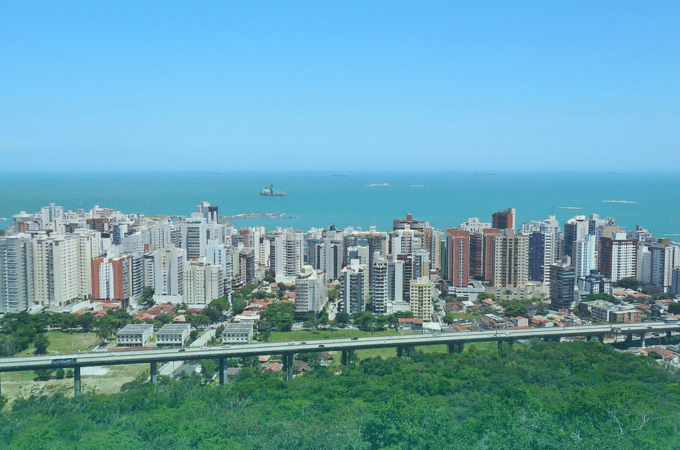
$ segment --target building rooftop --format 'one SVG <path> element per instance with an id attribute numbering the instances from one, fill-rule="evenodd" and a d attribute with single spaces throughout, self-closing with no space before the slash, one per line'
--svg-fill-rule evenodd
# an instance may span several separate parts
<path id="1" fill-rule="evenodd" d="M 190 324 L 174 323 L 166 324 L 156 333 L 158 334 L 172 334 L 181 333 L 186 330 L 190 329 Z"/>
<path id="2" fill-rule="evenodd" d="M 127 334 L 142 333 L 149 329 L 153 329 L 153 324 L 129 324 L 117 332 L 117 335 L 122 334 Z"/>
<path id="3" fill-rule="evenodd" d="M 231 331 L 248 331 L 252 330 L 253 326 L 253 324 L 249 323 L 229 323 L 225 325 L 224 332 Z"/>

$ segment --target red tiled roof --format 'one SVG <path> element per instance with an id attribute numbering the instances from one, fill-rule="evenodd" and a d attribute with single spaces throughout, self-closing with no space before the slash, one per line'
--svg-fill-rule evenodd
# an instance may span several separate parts
<path id="1" fill-rule="evenodd" d="M 672 359 L 676 357 L 677 356 L 675 353 L 665 349 L 663 349 L 659 347 L 649 347 L 642 349 L 648 356 L 650 352 L 654 352 L 664 357 L 665 358 Z"/>
<path id="2" fill-rule="evenodd" d="M 423 321 L 423 319 L 417 318 L 399 318 L 398 321 L 400 323 L 409 323 L 418 324 L 422 325 Z"/>
<path id="3" fill-rule="evenodd" d="M 278 372 L 282 370 L 282 364 L 275 362 L 269 364 L 265 367 L 264 371 L 269 372 Z"/>

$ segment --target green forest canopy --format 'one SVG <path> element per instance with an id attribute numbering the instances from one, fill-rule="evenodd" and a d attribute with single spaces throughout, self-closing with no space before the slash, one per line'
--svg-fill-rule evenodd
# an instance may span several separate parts
<path id="1" fill-rule="evenodd" d="M 342 369 L 339 375 L 324 367 L 286 382 L 280 373 L 262 373 L 256 368 L 244 368 L 236 381 L 225 386 L 203 385 L 199 376 L 181 380 L 164 379 L 155 386 L 142 380 L 125 386 L 119 395 L 88 394 L 71 400 L 60 396 L 19 399 L 0 416 L 0 448 L 19 449 L 237 449 L 573 449 L 679 449 L 680 388 L 678 375 L 659 366 L 652 358 L 622 354 L 598 342 L 550 343 L 534 340 L 527 345 L 486 353 L 472 348 L 454 355 L 430 354 L 414 351 L 411 358 L 367 359 Z"/>

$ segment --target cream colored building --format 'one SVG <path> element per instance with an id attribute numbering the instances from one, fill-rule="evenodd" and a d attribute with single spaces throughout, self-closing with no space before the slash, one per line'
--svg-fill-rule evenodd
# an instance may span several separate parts
<path id="1" fill-rule="evenodd" d="M 78 252 L 78 240 L 73 238 L 67 239 L 59 235 L 52 237 L 41 235 L 34 241 L 33 250 L 33 258 L 35 303 L 48 307 L 58 307 L 66 305 L 77 299 L 80 295 L 80 276 Z"/>
<path id="2" fill-rule="evenodd" d="M 185 302 L 190 305 L 206 305 L 215 299 L 222 297 L 224 294 L 224 283 L 219 266 L 208 263 L 204 257 L 199 260 L 189 262 L 187 269 L 184 273 L 184 293 L 183 297 Z"/>
<path id="3" fill-rule="evenodd" d="M 430 321 L 433 313 L 433 308 L 432 301 L 434 293 L 434 283 L 431 282 L 428 277 L 421 277 L 410 281 L 410 308 L 416 318 L 422 319 L 426 321 Z"/>

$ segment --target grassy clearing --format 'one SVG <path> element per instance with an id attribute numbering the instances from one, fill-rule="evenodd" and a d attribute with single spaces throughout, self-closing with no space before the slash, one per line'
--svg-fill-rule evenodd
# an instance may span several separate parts
<path id="1" fill-rule="evenodd" d="M 386 330 L 376 331 L 373 333 L 366 331 L 350 329 L 341 329 L 337 330 L 296 330 L 288 332 L 272 332 L 269 339 L 269 342 L 280 342 L 287 341 L 308 340 L 345 338 L 360 337 L 383 336 L 392 336 L 397 335 L 396 330 Z"/>
<path id="2" fill-rule="evenodd" d="M 102 340 L 92 332 L 85 333 L 81 332 L 50 331 L 45 333 L 49 341 L 49 345 L 47 350 L 48 354 L 66 354 L 91 351 Z M 16 355 L 19 356 L 25 356 L 34 355 L 35 349 L 32 343 L 27 349 Z"/>
<path id="3" fill-rule="evenodd" d="M 74 387 L 73 378 L 53 379 L 45 381 L 37 381 L 35 372 L 30 371 L 14 372 L 2 373 L 2 395 L 9 400 L 7 408 L 17 398 L 26 398 L 32 395 L 49 395 L 60 393 L 68 397 L 73 395 Z M 81 380 L 83 392 L 93 392 L 107 394 L 112 394 L 120 391 L 121 385 L 134 380 L 140 375 L 149 372 L 149 364 L 135 364 L 128 365 L 104 366 L 110 370 L 104 375 L 89 375 L 83 374 Z"/>
<path id="4" fill-rule="evenodd" d="M 149 373 L 151 367 L 147 364 L 131 364 L 129 365 L 123 365 L 105 366 L 110 370 L 106 375 L 86 376 L 82 377 L 83 385 L 83 389 L 92 390 L 98 393 L 109 394 L 119 392 L 122 385 L 126 383 L 135 380 L 140 374 Z"/>

